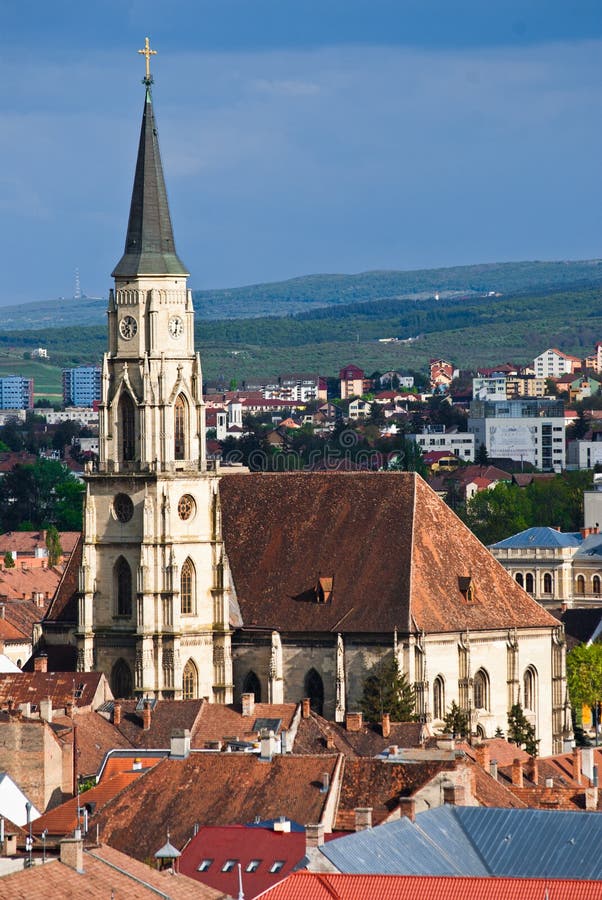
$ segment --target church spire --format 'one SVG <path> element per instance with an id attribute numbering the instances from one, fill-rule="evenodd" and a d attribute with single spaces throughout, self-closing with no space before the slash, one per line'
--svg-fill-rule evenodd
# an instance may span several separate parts
<path id="1" fill-rule="evenodd" d="M 151 92 L 152 76 L 150 72 L 150 56 L 157 51 L 151 50 L 146 37 L 145 48 L 137 52 L 144 54 L 146 63 L 146 73 L 143 83 L 145 87 L 145 99 L 138 152 L 124 254 L 112 273 L 112 277 L 122 279 L 160 275 L 185 276 L 189 274 L 176 253 L 161 160 Z"/>

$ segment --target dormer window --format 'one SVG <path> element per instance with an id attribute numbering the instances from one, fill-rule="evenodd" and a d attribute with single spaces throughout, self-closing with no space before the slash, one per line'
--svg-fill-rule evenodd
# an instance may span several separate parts
<path id="1" fill-rule="evenodd" d="M 317 581 L 315 590 L 316 602 L 321 603 L 327 603 L 332 600 L 334 580 L 334 576 L 319 576 Z"/>
<path id="2" fill-rule="evenodd" d="M 458 576 L 458 583 L 460 592 L 467 603 L 472 603 L 475 601 L 473 580 L 471 576 Z"/>

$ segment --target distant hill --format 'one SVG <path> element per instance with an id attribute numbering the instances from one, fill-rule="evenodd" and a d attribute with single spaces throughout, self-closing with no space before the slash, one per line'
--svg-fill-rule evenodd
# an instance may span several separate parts
<path id="1" fill-rule="evenodd" d="M 349 275 L 330 274 L 305 276 L 284 281 L 229 289 L 193 291 L 197 320 L 234 319 L 272 316 L 279 317 L 326 307 L 371 302 L 388 299 L 427 300 L 437 294 L 443 299 L 461 296 L 478 298 L 491 293 L 512 294 L 602 283 L 602 260 L 543 262 L 539 261 L 483 264 L 448 268 L 407 271 L 378 271 Z M 0 307 L 0 332 L 20 331 L 73 326 L 76 320 L 79 327 L 104 325 L 106 321 L 106 298 L 84 298 L 77 300 L 64 298 L 19 305 Z"/>

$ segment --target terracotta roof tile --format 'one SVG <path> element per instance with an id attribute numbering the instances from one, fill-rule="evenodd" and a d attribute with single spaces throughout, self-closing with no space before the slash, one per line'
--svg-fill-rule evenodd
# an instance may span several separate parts
<path id="1" fill-rule="evenodd" d="M 210 741 L 218 741 L 224 738 L 237 736 L 242 740 L 247 740 L 258 737 L 257 731 L 252 730 L 258 718 L 281 719 L 281 728 L 289 730 L 297 709 L 297 705 L 293 703 L 283 704 L 274 704 L 256 703 L 252 715 L 248 717 L 243 716 L 240 710 L 231 705 L 226 706 L 219 704 L 204 703 L 201 712 L 192 740 L 192 746 L 196 748 L 202 748 Z"/>
<path id="2" fill-rule="evenodd" d="M 79 570 L 82 560 L 82 548 L 83 542 L 81 534 L 67 562 L 60 582 L 48 611 L 44 617 L 46 621 L 56 621 L 77 623 L 77 595 L 79 580 Z"/>
<path id="3" fill-rule="evenodd" d="M 72 900 L 76 897 L 85 897 L 91 900 L 104 900 L 112 896 L 119 900 L 157 900 L 157 896 L 169 897 L 173 900 L 217 900 L 224 897 L 222 893 L 183 876 L 175 876 L 170 873 L 158 871 L 109 847 L 101 846 L 84 850 L 83 874 L 57 860 L 0 877 L 0 898 L 12 900 L 45 900 L 50 896 L 55 900 Z"/>
<path id="4" fill-rule="evenodd" d="M 394 632 L 407 633 L 417 628 L 428 633 L 462 630 L 480 631 L 491 628 L 554 626 L 557 621 L 519 587 L 513 579 L 420 477 L 412 473 L 333 473 L 233 474 L 221 480 L 220 490 L 224 536 L 235 588 L 245 627 L 275 628 L 281 631 Z M 334 576 L 334 590 L 330 603 L 315 602 L 315 581 L 323 572 Z M 470 575 L 474 585 L 474 603 L 466 602 L 459 588 L 458 578 Z M 369 532 L 370 542 L 361 538 Z"/>
<path id="5" fill-rule="evenodd" d="M 421 746 L 421 738 L 423 734 L 424 726 L 417 722 L 399 723 L 390 723 L 390 735 L 384 739 L 380 726 L 364 725 L 359 732 L 347 731 L 345 727 L 325 719 L 312 711 L 309 717 L 300 719 L 295 739 L 294 753 L 302 753 L 331 754 L 338 751 L 348 757 L 376 756 L 392 745 L 407 748 L 416 748 Z M 329 749 L 327 743 L 330 739 L 335 746 Z"/>
<path id="6" fill-rule="evenodd" d="M 253 754 L 192 752 L 186 760 L 165 759 L 105 807 L 99 817 L 101 839 L 115 847 L 143 859 L 163 843 L 167 823 L 170 827 L 172 844 L 179 848 L 192 836 L 194 824 L 209 825 L 227 825 L 253 822 L 257 815 L 262 819 L 276 818 L 282 815 L 301 823 L 320 821 L 328 794 L 321 792 L 322 773 L 328 773 L 331 780 L 338 758 L 277 756 L 269 763 L 261 761 Z M 144 830 L 139 829 L 139 822 L 144 822 Z"/>
<path id="7" fill-rule="evenodd" d="M 150 728 L 144 731 L 142 712 L 136 712 L 138 700 L 120 700 L 121 710 L 121 721 L 118 726 L 112 725 L 114 729 L 134 747 L 145 748 L 169 748 L 172 730 L 185 728 L 189 729 L 192 735 L 196 732 L 197 724 L 204 701 L 200 699 L 179 701 L 159 700 L 152 710 Z"/>
<path id="8" fill-rule="evenodd" d="M 103 673 L 97 672 L 79 673 L 47 672 L 21 672 L 17 673 L 0 673 L 0 707 L 6 708 L 10 699 L 13 703 L 13 708 L 28 702 L 39 706 L 40 701 L 50 697 L 54 710 L 65 710 L 67 703 L 73 702 L 76 707 L 90 707 L 105 681 Z M 104 695 L 100 702 L 105 699 Z"/>
<path id="9" fill-rule="evenodd" d="M 260 895 L 261 900 L 367 900 L 460 900 L 543 900 L 547 897 L 551 900 L 600 900 L 602 896 L 602 883 L 591 881 L 555 880 L 549 879 L 501 878 L 374 875 L 355 875 L 296 872 L 276 886 Z"/>

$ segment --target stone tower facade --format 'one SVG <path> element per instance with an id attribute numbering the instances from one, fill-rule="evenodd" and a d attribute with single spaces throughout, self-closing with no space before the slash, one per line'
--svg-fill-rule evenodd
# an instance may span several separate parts
<path id="1" fill-rule="evenodd" d="M 224 583 L 224 560 L 216 476 L 207 470 L 205 455 L 205 415 L 200 357 L 194 350 L 194 315 L 191 292 L 187 288 L 187 271 L 176 254 L 153 109 L 150 77 L 147 73 L 143 117 L 124 254 L 112 273 L 115 283 L 108 302 L 108 348 L 103 360 L 98 468 L 86 474 L 83 553 L 80 574 L 77 637 L 79 670 L 103 670 L 116 697 L 141 696 L 178 699 L 205 696 L 223 704 L 232 701 L 232 672 L 228 601 Z"/>

